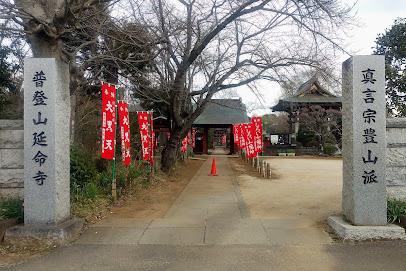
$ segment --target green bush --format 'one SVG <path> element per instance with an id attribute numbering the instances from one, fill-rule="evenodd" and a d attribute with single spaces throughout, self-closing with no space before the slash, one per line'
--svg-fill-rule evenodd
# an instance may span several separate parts
<path id="1" fill-rule="evenodd" d="M 390 223 L 398 222 L 400 221 L 399 218 L 401 216 L 406 215 L 406 202 L 401 201 L 396 199 L 392 199 L 390 197 L 387 201 L 387 221 Z"/>
<path id="2" fill-rule="evenodd" d="M 111 165 L 110 162 L 110 160 L 106 159 L 104 159 L 99 156 L 100 157 L 95 158 L 94 160 L 95 168 L 97 171 L 98 172 L 104 172 L 108 170 Z"/>
<path id="3" fill-rule="evenodd" d="M 285 152 L 288 153 L 295 153 L 295 150 L 291 149 L 289 149 Z"/>
<path id="4" fill-rule="evenodd" d="M 128 182 L 130 182 L 134 180 L 136 178 L 142 175 L 143 173 L 135 167 L 131 167 L 129 170 L 127 177 Z"/>
<path id="5" fill-rule="evenodd" d="M 311 140 L 313 141 L 309 141 L 306 146 L 309 147 L 318 147 L 320 146 L 320 142 L 319 142 L 315 140 Z"/>
<path id="6" fill-rule="evenodd" d="M 335 136 L 330 132 L 328 134 L 324 135 L 324 143 L 327 144 L 333 144 L 333 145 L 337 144 L 337 140 Z"/>
<path id="7" fill-rule="evenodd" d="M 99 174 L 97 178 L 97 182 L 99 186 L 99 187 L 104 188 L 111 187 L 112 179 L 112 175 L 109 173 L 107 172 L 103 172 Z"/>
<path id="8" fill-rule="evenodd" d="M 76 145 L 72 145 L 70 155 L 70 174 L 71 188 L 73 183 L 74 184 L 82 188 L 89 182 L 94 179 L 96 173 L 96 169 L 91 157 L 84 148 L 80 148 Z"/>
<path id="9" fill-rule="evenodd" d="M 10 218 L 16 218 L 21 222 L 23 222 L 24 216 L 23 204 L 23 200 L 16 198 L 12 198 L 4 201 L 0 203 L 0 217 L 5 218 L 3 219 Z"/>
<path id="10" fill-rule="evenodd" d="M 116 183 L 117 187 L 121 187 L 125 186 L 127 178 L 126 177 L 125 173 L 123 172 L 118 172 L 120 173 L 116 174 Z"/>
<path id="11" fill-rule="evenodd" d="M 336 146 L 332 145 L 324 145 L 323 150 L 324 148 L 324 153 L 330 156 L 335 154 L 338 150 L 338 148 Z"/>
<path id="12" fill-rule="evenodd" d="M 92 182 L 86 183 L 84 189 L 86 197 L 91 199 L 94 200 L 99 193 L 99 189 L 98 189 L 97 185 Z"/>

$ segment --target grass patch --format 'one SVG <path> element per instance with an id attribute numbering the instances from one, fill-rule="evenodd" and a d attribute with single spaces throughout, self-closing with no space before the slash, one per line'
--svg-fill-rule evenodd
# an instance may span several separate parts
<path id="1" fill-rule="evenodd" d="M 387 201 L 387 221 L 390 223 L 399 223 L 400 221 L 400 216 L 406 215 L 406 202 L 399 200 L 391 198 L 390 197 Z"/>
<path id="2" fill-rule="evenodd" d="M 10 218 L 14 218 L 18 219 L 19 222 L 23 222 L 24 216 L 23 204 L 23 200 L 16 198 L 12 198 L 5 200 L 0 203 L 0 217 L 4 219 Z"/>

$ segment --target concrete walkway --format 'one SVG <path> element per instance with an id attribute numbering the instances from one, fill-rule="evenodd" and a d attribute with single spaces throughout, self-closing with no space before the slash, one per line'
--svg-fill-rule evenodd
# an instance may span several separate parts
<path id="1" fill-rule="evenodd" d="M 56 249 L 52 253 L 6 270 L 25 271 L 57 270 L 62 271 L 76 270 L 97 271 L 105 270 L 198 271 L 222 271 L 227 270 L 240 271 L 297 270 L 404 270 L 406 265 L 406 241 L 350 243 L 339 244 L 331 242 L 330 238 L 322 231 L 309 227 L 304 220 L 286 219 L 251 219 L 237 186 L 233 183 L 234 177 L 226 156 L 215 156 L 218 176 L 209 176 L 213 156 L 208 159 L 167 213 L 163 219 L 148 220 L 132 219 L 104 219 L 90 228 L 73 244 Z"/>
<path id="2" fill-rule="evenodd" d="M 238 186 L 235 182 L 235 176 L 229 164 L 227 155 L 215 155 L 222 152 L 222 149 L 216 149 L 214 153 L 203 165 L 168 211 L 163 219 L 150 220 L 146 219 L 104 219 L 90 228 L 77 240 L 76 244 L 154 244 L 177 245 L 193 245 L 216 244 L 226 245 L 243 244 L 326 244 L 332 242 L 328 235 L 320 229 L 310 228 L 303 220 L 289 219 L 251 219 L 249 213 Z M 218 176 L 209 176 L 214 158 Z"/>

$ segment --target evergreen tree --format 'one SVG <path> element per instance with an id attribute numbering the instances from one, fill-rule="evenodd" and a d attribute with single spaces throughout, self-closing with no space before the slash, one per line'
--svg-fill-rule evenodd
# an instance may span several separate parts
<path id="1" fill-rule="evenodd" d="M 383 34 L 379 34 L 376 40 L 376 46 L 374 54 L 385 56 L 385 68 L 386 84 L 387 106 L 389 113 L 396 116 L 406 116 L 406 71 L 405 67 L 406 61 L 406 18 L 395 20 L 394 25 Z"/>

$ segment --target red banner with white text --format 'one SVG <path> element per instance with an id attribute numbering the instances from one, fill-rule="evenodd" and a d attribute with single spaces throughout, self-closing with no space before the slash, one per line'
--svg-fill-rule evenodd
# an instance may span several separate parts
<path id="1" fill-rule="evenodd" d="M 252 123 L 254 131 L 254 145 L 256 153 L 261 153 L 263 149 L 262 132 L 262 118 L 260 117 L 253 117 L 252 119 Z"/>
<path id="2" fill-rule="evenodd" d="M 234 143 L 238 145 L 236 146 L 240 146 L 239 137 L 239 129 L 238 124 L 234 124 L 233 127 L 233 133 L 234 139 Z"/>
<path id="3" fill-rule="evenodd" d="M 192 130 L 192 148 L 195 148 L 195 142 L 196 138 L 195 140 L 196 133 L 196 129 L 194 127 Z"/>
<path id="4" fill-rule="evenodd" d="M 120 132 L 121 138 L 122 160 L 124 165 L 130 165 L 131 158 L 130 145 L 130 136 L 129 119 L 128 108 L 128 104 L 124 102 L 118 102 L 119 114 Z"/>
<path id="5" fill-rule="evenodd" d="M 115 86 L 111 86 L 103 83 L 102 88 L 102 129 L 101 152 L 101 157 L 107 159 L 113 159 L 115 151 L 115 139 L 116 117 L 116 90 Z"/>
<path id="6" fill-rule="evenodd" d="M 252 124 L 250 123 L 246 124 L 244 124 L 245 135 L 246 143 L 245 141 L 246 146 L 245 151 L 246 149 L 247 157 L 247 158 L 251 158 L 256 156 L 257 154 L 255 151 L 254 143 L 253 128 Z"/>
<path id="7" fill-rule="evenodd" d="M 137 112 L 139 125 L 141 139 L 143 158 L 143 160 L 149 160 L 150 143 L 149 132 L 148 116 L 148 112 Z"/>
<path id="8" fill-rule="evenodd" d="M 187 145 L 191 146 L 192 144 L 191 134 L 191 130 L 189 129 L 187 136 Z"/>
<path id="9" fill-rule="evenodd" d="M 239 129 L 239 137 L 240 147 L 241 149 L 245 149 L 246 145 L 246 138 L 245 133 L 244 124 L 240 124 L 238 125 Z"/>
<path id="10" fill-rule="evenodd" d="M 181 152 L 186 152 L 187 150 L 187 135 L 184 139 L 183 137 L 182 143 Z"/>

